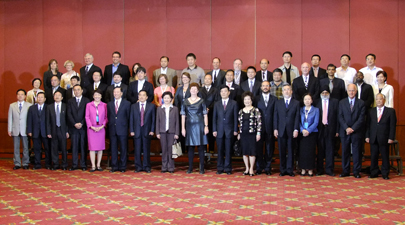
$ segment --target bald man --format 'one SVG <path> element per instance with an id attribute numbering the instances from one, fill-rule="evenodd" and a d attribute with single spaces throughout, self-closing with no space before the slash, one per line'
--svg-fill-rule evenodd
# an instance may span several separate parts
<path id="1" fill-rule="evenodd" d="M 269 65 L 269 60 L 264 58 L 260 62 L 260 66 L 261 70 L 257 71 L 256 74 L 256 79 L 261 82 L 265 81 L 269 81 L 269 82 L 273 81 L 273 77 L 272 72 L 267 70 Z"/>
<path id="2" fill-rule="evenodd" d="M 319 98 L 319 80 L 314 76 L 309 74 L 311 68 L 309 63 L 305 62 L 301 65 L 301 69 L 302 75 L 299 77 L 295 78 L 292 85 L 293 89 L 293 98 L 301 102 L 301 106 L 303 106 L 303 99 L 302 99 L 305 94 L 308 93 L 312 96 L 313 101 L 314 101 Z"/>

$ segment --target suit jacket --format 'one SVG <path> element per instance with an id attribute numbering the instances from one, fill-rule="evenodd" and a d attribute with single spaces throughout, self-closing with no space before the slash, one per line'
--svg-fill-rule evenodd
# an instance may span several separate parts
<path id="1" fill-rule="evenodd" d="M 117 113 L 115 111 L 115 100 L 110 101 L 107 105 L 107 109 L 109 130 L 110 135 L 113 135 L 128 136 L 128 125 L 130 117 L 131 103 L 128 101 L 122 98 Z"/>
<path id="2" fill-rule="evenodd" d="M 90 102 L 94 100 L 93 96 L 95 91 L 94 88 L 94 84 L 92 83 L 86 87 L 87 97 L 90 101 Z M 100 84 L 98 86 L 98 90 L 101 90 L 102 94 L 102 101 L 105 102 L 105 93 L 107 89 L 108 86 L 104 83 L 100 82 Z"/>
<path id="3" fill-rule="evenodd" d="M 130 72 L 129 67 L 126 65 L 120 63 L 118 66 L 117 71 L 121 76 L 122 78 L 122 83 L 126 84 L 127 85 L 129 84 Z M 103 81 L 103 83 L 107 84 L 109 86 L 111 85 L 113 78 L 112 68 L 112 64 L 110 64 L 105 66 Z"/>
<path id="4" fill-rule="evenodd" d="M 352 112 L 350 108 L 350 103 L 347 97 L 346 99 L 342 99 L 339 103 L 339 118 L 340 130 L 339 134 L 341 138 L 346 136 L 346 128 L 351 127 L 354 131 L 351 135 L 354 137 L 363 137 L 365 132 L 365 128 L 364 130 L 366 111 L 364 102 L 360 99 L 356 98 L 354 104 Z"/>
<path id="5" fill-rule="evenodd" d="M 331 93 L 330 94 L 330 98 L 336 99 L 339 101 L 343 99 L 348 97 L 347 94 L 346 90 L 345 83 L 342 79 L 338 78 L 335 77 L 333 80 L 333 89 Z M 330 81 L 328 77 L 324 78 L 319 81 L 320 85 L 320 89 L 321 88 L 326 85 L 329 86 Z"/>
<path id="6" fill-rule="evenodd" d="M 395 109 L 387 107 L 384 108 L 380 121 L 378 123 L 377 111 L 377 107 L 373 107 L 369 112 L 369 116 L 367 118 L 367 127 L 366 138 L 370 138 L 370 143 L 375 143 L 376 139 L 379 144 L 388 144 L 388 139 L 395 140 L 396 132 L 396 126 L 397 120 L 396 116 Z"/>
<path id="7" fill-rule="evenodd" d="M 179 109 L 175 106 L 171 107 L 170 106 L 169 115 L 169 128 L 168 133 L 174 134 L 179 136 L 180 134 L 180 128 Z M 166 112 L 165 108 L 159 107 L 157 107 L 156 112 L 156 134 L 166 133 Z"/>
<path id="8" fill-rule="evenodd" d="M 74 126 L 76 123 L 80 123 L 84 126 L 79 130 L 85 130 L 86 132 L 87 127 L 85 118 L 86 108 L 87 104 L 91 101 L 90 100 L 82 95 L 81 101 L 80 102 L 78 107 L 77 105 L 76 98 L 72 98 L 68 101 L 67 106 L 67 119 L 68 123 L 69 131 L 72 134 L 77 133 L 80 131 Z"/>
<path id="9" fill-rule="evenodd" d="M 319 114 L 319 109 L 313 106 L 311 108 L 309 112 L 308 113 L 307 121 L 308 123 L 308 127 L 306 128 L 304 127 L 305 119 L 305 110 L 306 112 L 305 106 L 300 108 L 300 132 L 302 132 L 305 128 L 309 133 L 318 132 Z"/>
<path id="10" fill-rule="evenodd" d="M 115 85 L 109 85 L 106 90 L 105 95 L 105 102 L 108 103 L 109 103 L 109 102 L 114 100 L 113 91 L 115 87 Z M 121 88 L 123 93 L 122 98 L 126 100 L 127 94 L 128 85 L 127 85 L 123 83 L 121 83 Z"/>
<path id="11" fill-rule="evenodd" d="M 336 133 L 339 133 L 339 123 L 338 119 L 339 107 L 339 103 L 338 99 L 330 98 L 328 102 L 328 111 L 327 118 L 329 130 L 329 135 L 334 137 Z M 318 130 L 322 130 L 323 125 L 322 121 L 323 117 L 323 100 L 319 98 L 316 104 L 314 104 L 319 110 L 319 115 Z"/>
<path id="12" fill-rule="evenodd" d="M 177 84 L 177 75 L 175 70 L 167 67 L 167 69 L 166 74 L 168 78 L 168 82 L 167 84 L 172 87 L 176 88 Z M 154 87 L 156 87 L 160 86 L 157 80 L 161 73 L 161 68 L 160 68 L 153 71 L 153 81 Z M 176 77 L 176 79 L 174 82 L 174 78 Z"/>
<path id="13" fill-rule="evenodd" d="M 275 107 L 275 103 L 278 99 L 269 93 L 267 108 L 262 94 L 259 95 L 255 97 L 254 105 L 258 108 L 261 113 L 262 117 L 262 131 L 267 133 L 269 135 L 273 136 L 273 130 L 274 132 L 273 125 L 273 118 Z"/>
<path id="14" fill-rule="evenodd" d="M 214 107 L 214 103 L 220 98 L 219 94 L 219 90 L 211 85 L 211 86 L 208 93 L 205 87 L 205 86 L 200 87 L 200 91 L 199 92 L 201 95 L 202 99 L 204 99 L 204 102 L 207 108 L 209 108 L 209 114 L 211 111 L 211 114 Z"/>
<path id="15" fill-rule="evenodd" d="M 38 108 L 38 104 L 35 104 L 30 107 L 28 111 L 27 124 L 27 134 L 30 133 L 32 134 L 32 138 L 38 138 L 40 137 L 45 138 L 47 137 L 46 128 L 46 113 L 47 105 L 43 104 L 42 112 L 40 114 Z"/>
<path id="16" fill-rule="evenodd" d="M 294 79 L 300 76 L 299 71 L 297 67 L 291 64 L 290 69 L 290 75 L 291 81 L 293 84 Z M 285 65 L 279 67 L 279 70 L 280 68 L 283 72 L 282 77 L 282 81 L 287 82 L 286 71 L 285 67 L 283 66 Z"/>
<path id="17" fill-rule="evenodd" d="M 230 138 L 234 137 L 234 132 L 238 132 L 238 110 L 239 112 L 238 104 L 237 102 L 229 98 L 228 102 L 226 106 L 226 109 L 224 110 L 222 99 L 221 99 L 215 103 L 213 111 L 213 117 L 212 122 L 213 132 L 217 132 L 217 138 Z"/>
<path id="18" fill-rule="evenodd" d="M 19 136 L 21 133 L 21 136 L 27 136 L 26 132 L 27 130 L 27 119 L 28 111 L 30 107 L 32 104 L 27 102 L 24 102 L 22 108 L 21 113 L 19 109 L 19 103 L 17 102 L 13 102 L 15 103 L 10 104 L 8 115 L 8 132 L 11 132 L 12 137 L 13 136 Z"/>
<path id="19" fill-rule="evenodd" d="M 52 72 L 52 71 L 47 70 L 49 71 L 44 72 L 43 76 L 43 80 L 44 90 L 46 92 L 50 90 L 52 90 L 51 80 L 52 76 L 54 76 Z M 59 72 L 58 71 L 56 77 L 57 75 L 60 81 L 62 74 L 63 73 Z"/>
<path id="20" fill-rule="evenodd" d="M 325 69 L 324 69 L 320 67 L 318 67 L 318 80 L 320 80 L 328 77 L 328 75 Z M 314 74 L 313 67 L 311 67 L 311 71 L 310 69 L 309 75 L 315 76 Z"/>
<path id="21" fill-rule="evenodd" d="M 259 80 L 255 79 L 252 90 L 252 92 L 254 96 L 258 96 L 261 92 L 261 82 Z M 241 84 L 240 86 L 242 90 L 242 92 L 250 91 L 249 84 L 250 86 L 249 82 L 251 81 L 247 80 L 242 83 Z"/>
<path id="22" fill-rule="evenodd" d="M 47 105 L 46 118 L 47 134 L 52 136 L 52 138 L 56 138 L 57 134 L 56 118 L 55 103 Z M 60 128 L 62 132 L 62 134 L 68 133 L 68 129 L 66 121 L 67 108 L 65 103 L 61 103 L 60 118 Z"/>
<path id="23" fill-rule="evenodd" d="M 261 82 L 263 82 L 262 71 L 262 70 L 260 70 L 256 72 L 256 79 L 260 81 Z M 267 71 L 267 81 L 271 82 L 272 80 L 273 82 L 273 75 L 271 71 Z"/>
<path id="24" fill-rule="evenodd" d="M 46 100 L 46 104 L 53 104 L 55 102 L 54 99 L 54 95 L 52 89 L 51 89 L 47 92 L 45 92 Z M 63 88 L 59 86 L 57 90 L 54 92 L 59 91 L 63 94 L 62 95 L 63 99 L 62 102 L 66 102 L 66 98 L 65 100 L 66 94 L 66 89 Z"/>
<path id="25" fill-rule="evenodd" d="M 366 108 L 366 113 L 373 106 L 374 102 L 374 92 L 372 86 L 364 82 L 363 83 L 361 86 L 361 88 L 360 99 L 363 100 Z M 358 98 L 358 93 L 357 91 L 356 98 Z"/>
<path id="26" fill-rule="evenodd" d="M 99 72 L 101 76 L 103 76 L 101 68 L 93 64 L 90 68 L 86 75 L 85 69 L 86 65 L 80 68 L 81 80 L 81 86 L 83 87 L 87 87 L 89 85 L 94 83 L 93 79 L 92 77 L 94 72 Z"/>
<path id="27" fill-rule="evenodd" d="M 217 75 L 217 78 L 215 80 L 212 85 L 217 88 L 219 88 L 221 85 L 225 83 L 225 79 L 226 71 L 220 70 L 219 71 Z M 212 71 L 214 70 L 210 71 L 206 74 L 210 74 L 213 78 L 214 74 L 214 71 Z"/>
<path id="28" fill-rule="evenodd" d="M 273 120 L 274 130 L 278 130 L 278 135 L 279 137 L 283 137 L 285 130 L 287 134 L 287 135 L 291 137 L 294 131 L 295 130 L 299 131 L 300 127 L 300 102 L 292 98 L 290 100 L 288 108 L 286 108 L 285 101 L 284 97 L 281 99 L 277 100 L 275 104 L 275 108 Z"/>
<path id="29" fill-rule="evenodd" d="M 132 105 L 138 101 L 138 80 L 135 81 L 130 83 L 127 92 L 127 100 L 131 102 Z M 141 90 L 145 90 L 147 93 L 148 97 L 147 102 L 152 102 L 154 99 L 154 89 L 152 84 L 145 80 L 143 87 Z"/>
<path id="30" fill-rule="evenodd" d="M 313 100 L 315 100 L 319 98 L 319 91 L 320 87 L 319 86 L 319 82 L 317 78 L 313 76 L 309 75 L 308 88 L 305 87 L 304 78 L 303 76 L 298 77 L 294 79 L 292 86 L 294 99 L 300 101 L 302 107 L 304 105 L 303 102 L 303 97 L 307 92 L 311 95 Z"/>
<path id="31" fill-rule="evenodd" d="M 67 104 L 71 98 L 74 97 L 73 92 L 73 87 L 66 90 L 66 95 L 64 99 Z M 87 91 L 86 89 L 82 87 L 83 92 L 82 93 L 83 96 L 87 96 Z"/>
<path id="32" fill-rule="evenodd" d="M 144 125 L 145 126 L 141 127 L 140 101 L 136 103 L 132 104 L 131 109 L 130 122 L 129 127 L 130 125 L 130 133 L 134 132 L 135 134 L 134 138 L 141 138 L 141 129 L 142 129 L 147 132 L 143 132 L 143 137 L 147 137 L 149 136 L 149 132 L 155 132 L 155 105 L 149 102 L 146 102 L 144 116 Z"/>

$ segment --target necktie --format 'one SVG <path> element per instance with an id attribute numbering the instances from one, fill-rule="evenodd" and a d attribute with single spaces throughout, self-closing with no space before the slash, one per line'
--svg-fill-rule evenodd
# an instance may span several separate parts
<path id="1" fill-rule="evenodd" d="M 116 115 L 118 111 L 118 101 L 116 99 L 115 110 Z"/>
<path id="2" fill-rule="evenodd" d="M 39 111 L 39 115 L 43 114 L 42 113 L 42 107 L 44 106 L 40 106 Z"/>
<path id="3" fill-rule="evenodd" d="M 209 87 L 206 87 L 207 92 L 209 92 Z"/>
<path id="4" fill-rule="evenodd" d="M 327 125 L 327 113 L 328 115 L 327 108 L 327 100 L 324 100 L 323 108 L 322 123 L 325 125 Z"/>
<path id="5" fill-rule="evenodd" d="M 304 79 L 305 87 L 308 88 L 308 77 L 306 76 L 304 76 Z"/>
<path id="6" fill-rule="evenodd" d="M 86 76 L 87 75 L 89 68 L 89 66 L 86 66 L 85 71 Z"/>
<path id="7" fill-rule="evenodd" d="M 228 84 L 229 88 L 231 88 L 231 83 Z"/>
<path id="8" fill-rule="evenodd" d="M 378 114 L 379 114 L 378 119 L 378 121 L 379 123 L 382 116 L 382 111 L 381 113 L 382 109 L 380 108 L 377 110 L 379 111 Z"/>
<path id="9" fill-rule="evenodd" d="M 318 77 L 318 68 L 314 68 L 314 76 L 317 77 Z"/>
<path id="10" fill-rule="evenodd" d="M 264 102 L 265 100 L 265 105 L 267 108 L 268 102 L 268 96 L 265 96 Z"/>
<path id="11" fill-rule="evenodd" d="M 217 75 L 217 71 L 215 71 L 214 74 L 213 82 L 215 82 Z"/>
<path id="12" fill-rule="evenodd" d="M 79 98 L 77 98 L 77 105 L 79 108 L 80 103 Z"/>
<path id="13" fill-rule="evenodd" d="M 141 104 L 141 128 L 144 124 L 144 104 Z"/>
<path id="14" fill-rule="evenodd" d="M 223 104 L 224 110 L 226 110 L 226 101 L 224 101 Z"/>
<path id="15" fill-rule="evenodd" d="M 22 105 L 23 104 L 19 103 L 19 109 L 20 113 L 22 109 Z"/>
<path id="16" fill-rule="evenodd" d="M 351 100 L 350 103 L 350 108 L 352 112 L 353 110 L 353 100 Z"/>
<path id="17" fill-rule="evenodd" d="M 98 89 L 98 85 L 96 83 L 95 86 L 94 90 L 96 91 Z"/>
<path id="18" fill-rule="evenodd" d="M 285 105 L 286 103 L 286 108 L 288 108 L 289 104 L 288 105 L 288 100 L 287 99 Z"/>
<path id="19" fill-rule="evenodd" d="M 250 81 L 250 92 L 253 92 L 253 81 Z"/>
<path id="20" fill-rule="evenodd" d="M 263 81 L 267 80 L 265 78 L 265 72 L 263 70 L 262 75 L 262 81 Z"/>
<path id="21" fill-rule="evenodd" d="M 333 80 L 330 80 L 329 86 L 330 92 L 331 93 L 332 93 L 333 87 Z"/>
<path id="22" fill-rule="evenodd" d="M 60 113 L 59 104 L 57 104 L 56 115 L 56 123 L 57 127 L 58 127 L 62 126 L 60 124 Z"/>

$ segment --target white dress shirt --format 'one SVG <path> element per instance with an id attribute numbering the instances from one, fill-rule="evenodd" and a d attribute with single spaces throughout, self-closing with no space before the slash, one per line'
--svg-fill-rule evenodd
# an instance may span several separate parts
<path id="1" fill-rule="evenodd" d="M 141 80 L 138 80 L 138 93 L 141 91 L 144 85 L 145 81 L 145 79 Z"/>
<path id="2" fill-rule="evenodd" d="M 372 86 L 377 84 L 376 74 L 378 71 L 382 71 L 382 68 L 377 67 L 375 66 L 371 69 L 367 66 L 359 70 L 361 72 L 364 74 L 364 82 L 366 82 L 368 84 L 372 85 Z"/>
<path id="3" fill-rule="evenodd" d="M 96 87 L 98 88 L 101 82 L 99 80 L 96 84 L 96 81 L 93 85 L 93 88 L 95 91 Z"/>
<path id="4" fill-rule="evenodd" d="M 161 67 L 161 74 L 166 74 L 167 76 L 167 69 L 168 67 L 165 68 Z"/>
<path id="5" fill-rule="evenodd" d="M 169 129 L 169 120 L 170 108 L 174 108 L 173 107 L 172 103 L 169 107 L 164 106 L 166 105 L 164 103 L 161 107 L 165 109 L 165 119 L 166 117 L 165 124 L 165 130 L 168 131 Z"/>
<path id="6" fill-rule="evenodd" d="M 353 83 L 353 80 L 357 72 L 354 68 L 350 67 L 348 67 L 345 71 L 342 67 L 338 67 L 336 70 L 335 77 L 337 77 L 344 80 L 345 84 L 346 91 L 347 89 L 347 85 Z"/>

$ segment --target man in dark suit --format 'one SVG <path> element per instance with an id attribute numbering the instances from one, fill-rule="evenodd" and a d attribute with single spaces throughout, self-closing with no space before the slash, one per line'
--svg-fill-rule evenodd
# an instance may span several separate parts
<path id="1" fill-rule="evenodd" d="M 67 89 L 66 91 L 65 102 L 68 103 L 71 98 L 75 97 L 74 93 L 74 89 L 72 88 L 77 84 L 81 85 L 80 84 L 80 77 L 78 76 L 72 76 L 70 80 L 71 80 L 71 88 Z M 83 94 L 82 92 L 83 97 L 84 96 L 87 96 L 87 91 L 85 88 L 84 90 L 82 85 Z"/>
<path id="2" fill-rule="evenodd" d="M 114 82 L 115 83 L 109 86 L 108 87 L 105 94 L 105 99 L 106 103 L 110 103 L 109 102 L 114 100 L 113 89 L 114 91 L 115 87 L 121 87 L 121 89 L 123 92 L 123 98 L 126 99 L 127 92 L 128 86 L 122 82 L 122 78 L 120 74 L 117 72 L 115 72 L 113 79 Z"/>
<path id="3" fill-rule="evenodd" d="M 247 73 L 243 71 L 242 70 L 242 65 L 243 63 L 241 59 L 237 58 L 238 59 L 235 59 L 233 63 L 234 73 L 234 78 L 235 76 L 234 83 L 237 83 L 235 84 L 239 85 L 248 79 Z"/>
<path id="4" fill-rule="evenodd" d="M 323 175 L 326 170 L 326 174 L 330 176 L 335 176 L 334 171 L 334 157 L 335 137 L 338 137 L 339 129 L 338 117 L 338 113 L 339 101 L 333 98 L 330 98 L 329 87 L 328 85 L 324 85 L 320 90 L 321 94 L 320 95 L 321 97 L 315 105 L 319 110 L 319 114 L 320 116 L 318 126 L 318 143 L 317 166 L 317 176 Z M 325 171 L 324 169 L 324 159 L 325 160 Z"/>
<path id="5" fill-rule="evenodd" d="M 353 167 L 353 173 L 355 178 L 361 178 L 360 174 L 362 159 L 362 143 L 364 143 L 364 135 L 365 131 L 364 127 L 365 123 L 365 113 L 366 113 L 364 101 L 360 99 L 356 98 L 357 88 L 356 84 L 349 84 L 347 87 L 348 98 L 344 99 L 339 102 L 339 124 L 340 128 L 339 135 L 341 139 L 342 147 L 342 164 L 343 172 L 340 177 L 350 176 L 350 154 L 352 151 Z"/>
<path id="6" fill-rule="evenodd" d="M 46 97 L 46 104 L 50 104 L 54 103 L 54 94 L 57 90 L 58 91 L 62 94 L 62 98 L 64 98 L 66 94 L 66 90 L 64 88 L 60 87 L 60 81 L 58 76 L 56 75 L 55 75 L 51 77 L 51 83 L 52 87 L 51 92 L 49 92 L 45 93 Z"/>
<path id="7" fill-rule="evenodd" d="M 234 71 L 232 70 L 228 70 L 226 73 L 225 78 L 225 82 L 224 84 L 229 87 L 230 91 L 230 95 L 229 98 L 238 102 L 238 106 L 239 105 L 241 92 L 240 86 L 235 83 L 234 80 Z"/>
<path id="8" fill-rule="evenodd" d="M 122 82 L 127 85 L 129 85 L 130 71 L 128 66 L 120 63 L 121 61 L 121 53 L 117 51 L 114 51 L 112 55 L 113 64 L 110 64 L 105 66 L 103 82 L 109 86 L 113 84 L 114 84 L 113 76 L 116 72 L 121 75 L 122 79 Z"/>
<path id="9" fill-rule="evenodd" d="M 111 168 L 110 172 L 114 172 L 118 170 L 125 173 L 127 167 L 126 162 L 127 164 L 128 134 L 128 124 L 130 116 L 131 105 L 130 102 L 122 98 L 123 94 L 122 87 L 118 86 L 114 88 L 113 93 L 114 99 L 107 104 L 108 117 L 109 129 L 110 140 L 111 156 Z M 120 160 L 118 164 L 118 143 L 120 146 Z"/>
<path id="10" fill-rule="evenodd" d="M 87 149 L 86 151 L 87 141 L 87 129 L 86 122 L 85 118 L 86 106 L 90 101 L 89 99 L 83 96 L 83 91 L 82 87 L 78 84 L 73 87 L 74 93 L 74 97 L 69 100 L 67 104 L 67 115 L 69 131 L 71 136 L 72 162 L 72 167 L 68 170 L 72 171 L 78 169 L 78 157 L 80 151 L 80 165 L 83 171 L 87 170 L 86 169 Z"/>
<path id="11" fill-rule="evenodd" d="M 46 117 L 47 133 L 48 138 L 51 138 L 51 150 L 53 166 L 51 169 L 54 170 L 59 169 L 59 149 L 62 153 L 62 167 L 61 165 L 62 170 L 67 170 L 68 163 L 67 162 L 67 152 L 66 148 L 67 138 L 69 138 L 68 128 L 66 122 L 66 104 L 61 102 L 63 98 L 61 92 L 57 90 L 54 94 L 54 103 L 48 105 L 46 113 Z"/>
<path id="12" fill-rule="evenodd" d="M 208 114 L 208 120 L 212 122 L 213 111 L 214 105 L 217 100 L 218 100 L 219 96 L 219 92 L 217 88 L 213 86 L 212 81 L 212 77 L 210 74 L 206 74 L 204 78 L 204 85 L 200 88 L 199 92 L 207 108 Z M 214 153 L 215 145 L 215 137 L 213 137 L 212 132 L 211 132 L 207 134 L 209 148 L 209 152 Z M 213 123 L 209 124 L 209 130 L 212 130 L 212 124 Z"/>
<path id="13" fill-rule="evenodd" d="M 226 72 L 220 69 L 221 63 L 220 59 L 217 57 L 215 57 L 212 62 L 213 68 L 213 70 L 208 72 L 207 74 L 210 74 L 212 77 L 212 82 L 214 87 L 218 88 L 223 84 L 225 83 L 225 78 Z"/>
<path id="14" fill-rule="evenodd" d="M 93 96 L 96 90 L 100 90 L 102 93 L 102 100 L 106 101 L 105 100 L 105 93 L 107 89 L 108 86 L 105 84 L 101 82 L 101 78 L 102 78 L 100 73 L 96 71 L 95 73 L 94 71 L 93 77 L 94 83 L 92 83 L 86 87 L 87 92 L 87 96 L 90 101 L 92 101 L 94 100 Z"/>
<path id="15" fill-rule="evenodd" d="M 137 77 L 138 75 L 138 80 L 131 82 L 128 88 L 127 95 L 127 100 L 131 102 L 131 104 L 137 103 L 138 101 L 138 96 L 140 92 L 140 91 L 144 90 L 147 94 L 147 101 L 151 103 L 154 99 L 154 92 L 153 85 L 147 81 L 145 80 L 146 74 L 146 69 L 143 67 L 139 67 L 136 72 Z"/>
<path id="16" fill-rule="evenodd" d="M 94 72 L 99 72 L 100 76 L 102 76 L 102 72 L 101 68 L 93 64 L 94 59 L 92 55 L 89 53 L 88 53 L 84 56 L 84 60 L 86 65 L 81 68 L 80 67 L 80 72 L 82 80 L 81 85 L 82 87 L 86 87 L 94 82 L 92 76 Z"/>
<path id="17" fill-rule="evenodd" d="M 283 99 L 279 99 L 275 104 L 274 117 L 273 123 L 274 127 L 274 135 L 278 140 L 279 151 L 280 159 L 280 176 L 288 175 L 293 177 L 295 176 L 293 171 L 294 161 L 293 143 L 293 139 L 298 137 L 298 132 L 300 124 L 300 102 L 292 98 L 292 88 L 288 83 L 283 86 Z M 287 156 L 287 150 L 288 152 L 288 159 Z"/>
<path id="18" fill-rule="evenodd" d="M 309 63 L 304 62 L 301 66 L 302 76 L 300 76 L 294 79 L 292 84 L 293 92 L 294 99 L 298 100 L 301 104 L 302 107 L 303 105 L 303 98 L 305 94 L 309 93 L 312 97 L 312 98 L 315 102 L 319 97 L 319 82 L 317 78 L 309 74 L 309 70 L 310 66 Z"/>
<path id="19" fill-rule="evenodd" d="M 259 95 L 260 93 L 261 82 L 257 79 L 255 78 L 256 76 L 256 71 L 255 67 L 251 66 L 250 65 L 247 69 L 247 73 L 248 79 L 245 81 L 241 83 L 241 88 L 243 92 L 249 91 L 252 92 L 255 97 Z"/>
<path id="20" fill-rule="evenodd" d="M 45 93 L 40 91 L 37 95 L 37 103 L 29 108 L 27 119 L 27 134 L 32 138 L 35 157 L 35 163 L 33 169 L 35 170 L 41 168 L 41 162 L 42 154 L 41 149 L 43 145 L 45 152 L 45 167 L 50 170 L 51 161 L 51 157 L 50 152 L 48 146 L 48 140 L 46 130 L 46 110 L 47 106 L 44 104 L 45 100 Z"/>
<path id="21" fill-rule="evenodd" d="M 217 163 L 217 174 L 221 174 L 225 171 L 229 175 L 233 174 L 232 173 L 231 155 L 232 145 L 234 138 L 238 133 L 238 106 L 237 102 L 229 98 L 230 92 L 229 87 L 223 84 L 220 88 L 220 93 L 221 99 L 215 103 L 212 121 L 212 127 L 213 135 L 216 139 L 217 143 L 218 156 Z"/>
<path id="22" fill-rule="evenodd" d="M 135 172 L 145 171 L 149 174 L 151 171 L 150 156 L 150 149 L 151 139 L 154 134 L 155 130 L 155 105 L 147 101 L 148 96 L 146 90 L 141 90 L 139 93 L 139 101 L 131 106 L 130 125 L 130 135 L 134 137 L 135 159 Z M 141 161 L 141 153 L 143 153 L 143 161 Z"/>
<path id="23" fill-rule="evenodd" d="M 271 175 L 271 162 L 273 157 L 274 149 L 274 138 L 273 119 L 274 109 L 275 103 L 278 99 L 270 94 L 270 81 L 263 81 L 261 84 L 261 95 L 255 97 L 255 105 L 259 110 L 262 116 L 262 124 L 261 137 L 257 145 L 258 149 L 256 159 L 256 174 L 260 175 L 264 171 L 267 175 Z M 263 145 L 265 145 L 265 154 L 263 154 Z"/>
<path id="24" fill-rule="evenodd" d="M 267 70 L 269 65 L 269 60 L 267 59 L 262 59 L 260 62 L 260 64 L 261 70 L 257 71 L 256 74 L 256 79 L 260 81 L 261 82 L 265 81 L 269 81 L 269 82 L 273 81 L 273 77 L 272 72 Z"/>
<path id="25" fill-rule="evenodd" d="M 330 92 L 330 98 L 336 99 L 339 101 L 345 98 L 347 98 L 347 94 L 346 90 L 345 83 L 342 79 L 335 77 L 336 70 L 336 66 L 333 64 L 329 64 L 327 68 L 327 72 L 328 76 L 325 78 L 319 80 L 320 86 L 321 87 L 325 86 L 326 84 L 329 88 Z"/>
<path id="26" fill-rule="evenodd" d="M 364 101 L 364 104 L 366 108 L 366 112 L 368 112 L 370 110 L 374 103 L 374 92 L 372 86 L 364 82 L 364 76 L 362 72 L 357 72 L 356 76 L 355 76 L 357 87 L 358 92 L 357 90 L 356 98 L 358 98 Z"/>
<path id="27" fill-rule="evenodd" d="M 390 170 L 389 159 L 389 144 L 392 144 L 394 142 L 396 133 L 396 124 L 397 120 L 395 111 L 393 108 L 385 107 L 385 96 L 380 93 L 376 95 L 376 107 L 371 109 L 369 113 L 367 124 L 366 142 L 370 143 L 371 159 L 370 174 L 369 178 L 374 178 L 378 177 L 379 170 L 378 163 L 379 154 L 381 154 L 382 162 L 381 172 L 383 179 L 389 179 L 388 175 Z"/>
<path id="28" fill-rule="evenodd" d="M 317 78 L 320 80 L 328 77 L 328 75 L 325 69 L 321 68 L 320 65 L 321 58 L 320 55 L 314 54 L 311 58 L 311 62 L 312 66 L 309 72 L 309 74 Z"/>

